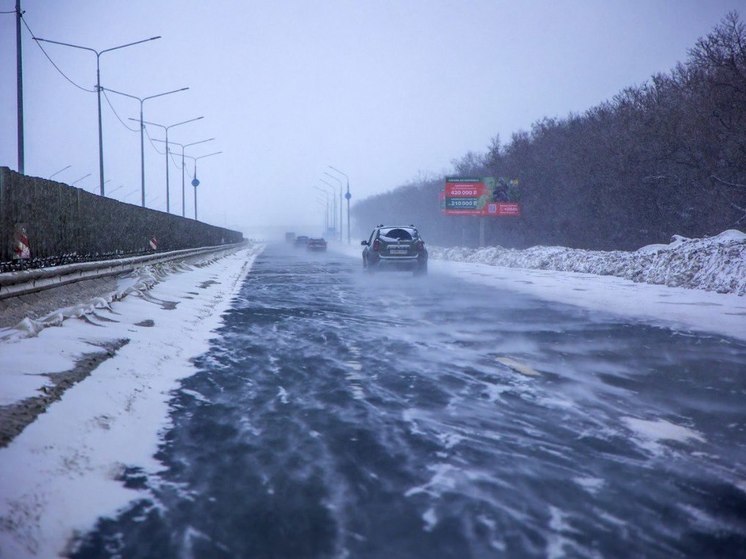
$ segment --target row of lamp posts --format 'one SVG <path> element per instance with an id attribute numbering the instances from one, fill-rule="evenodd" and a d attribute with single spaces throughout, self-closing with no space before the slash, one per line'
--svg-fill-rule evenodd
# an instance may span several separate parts
<path id="1" fill-rule="evenodd" d="M 350 202 L 351 196 L 349 188 L 349 177 L 343 172 L 328 164 L 329 169 L 345 177 L 346 181 L 346 193 L 343 194 L 343 184 L 341 179 L 337 176 L 324 171 L 324 175 L 336 181 L 339 187 L 339 225 L 338 229 L 340 243 L 343 239 L 343 196 L 347 201 L 347 239 L 348 245 L 351 241 L 350 230 Z M 320 178 L 320 181 L 332 189 L 331 192 L 333 203 L 333 217 L 331 220 L 334 228 L 337 229 L 336 220 L 336 203 L 335 198 L 334 185 L 323 178 Z M 314 187 L 328 194 L 329 192 L 316 186 Z"/>
<path id="2" fill-rule="evenodd" d="M 176 142 L 170 142 L 181 148 L 181 168 L 182 190 L 182 216 L 185 216 L 185 156 L 185 149 L 191 146 L 208 142 L 213 141 L 215 137 L 193 142 L 187 144 L 183 144 Z M 199 182 L 196 176 L 196 160 L 195 162 L 195 175 L 192 183 L 195 188 L 198 186 Z M 168 158 L 169 154 L 168 139 L 167 136 L 165 141 L 157 140 L 156 141 L 166 143 L 166 157 Z M 216 155 L 223 152 L 216 152 L 202 157 L 206 157 L 210 155 Z M 196 189 L 195 191 L 195 214 L 196 212 Z"/>
<path id="3" fill-rule="evenodd" d="M 145 176 L 144 153 L 144 135 L 145 123 L 165 129 L 166 156 L 166 211 L 170 214 L 169 160 L 170 154 L 169 150 L 168 129 L 202 119 L 202 116 L 169 125 L 165 125 L 143 120 L 144 105 L 145 101 L 190 89 L 185 87 L 148 96 L 141 97 L 107 88 L 101 87 L 100 76 L 100 56 L 106 53 L 162 38 L 158 36 L 105 49 L 99 51 L 92 48 L 68 43 L 35 37 L 33 40 L 75 48 L 92 52 L 96 55 L 97 78 L 96 87 L 98 111 L 99 163 L 100 187 L 100 195 L 105 197 L 105 186 L 104 173 L 102 117 L 101 110 L 101 92 L 106 91 L 137 100 L 140 104 L 140 115 L 139 119 L 140 129 L 141 173 L 141 205 L 145 208 Z M 214 140 L 213 138 L 187 144 L 180 144 L 171 142 L 182 147 L 182 216 L 185 218 L 184 157 L 191 157 L 195 163 L 195 174 L 192 183 L 194 187 L 195 221 L 197 218 L 197 194 L 196 189 L 199 183 L 196 174 L 196 160 L 221 153 L 217 152 L 198 157 L 186 156 L 184 152 L 186 147 Z M 54 174 L 60 173 L 63 169 Z"/>
<path id="4" fill-rule="evenodd" d="M 102 113 L 101 112 L 101 92 L 102 90 L 100 80 L 100 57 L 105 53 L 117 50 L 158 39 L 161 37 L 157 36 L 150 38 L 109 48 L 99 51 L 92 48 L 68 43 L 35 37 L 34 40 L 75 48 L 92 52 L 96 55 L 96 68 L 97 78 L 96 87 L 98 110 L 98 126 L 99 148 L 100 195 L 104 197 L 104 171 L 103 148 Z"/>
<path id="5" fill-rule="evenodd" d="M 175 127 L 202 119 L 204 117 L 202 116 L 201 116 L 187 120 L 167 125 L 146 121 L 141 121 L 142 123 L 163 128 L 165 135 L 165 142 L 166 180 L 166 212 L 170 214 L 170 203 L 169 170 L 170 164 L 169 160 L 170 156 L 168 134 L 169 129 Z M 183 201 L 183 190 L 182 192 L 182 203 Z"/>
<path id="6" fill-rule="evenodd" d="M 143 120 L 144 106 L 145 101 L 171 94 L 187 90 L 188 87 L 178 89 L 160 93 L 144 97 L 140 97 L 126 93 L 106 88 L 101 88 L 106 91 L 137 100 L 140 105 L 139 119 L 140 125 L 141 179 L 141 203 L 142 207 L 145 207 L 145 176 L 144 153 L 144 125 L 145 121 Z"/>

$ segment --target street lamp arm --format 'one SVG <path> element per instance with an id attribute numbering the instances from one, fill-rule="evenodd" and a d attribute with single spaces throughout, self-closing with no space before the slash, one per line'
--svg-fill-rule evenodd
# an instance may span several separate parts
<path id="1" fill-rule="evenodd" d="M 178 92 L 184 91 L 189 89 L 189 87 L 184 87 L 182 88 L 158 94 L 145 97 L 140 100 L 143 102 L 147 100 L 159 97 Z"/>
<path id="2" fill-rule="evenodd" d="M 219 152 L 216 152 L 204 155 L 197 157 L 193 158 L 196 160 L 194 161 L 201 159 L 215 155 L 222 154 L 223 152 L 221 151 L 217 151 Z"/>
<path id="3" fill-rule="evenodd" d="M 333 179 L 339 183 L 341 186 L 342 182 L 340 178 L 325 171 L 322 173 Z"/>
<path id="4" fill-rule="evenodd" d="M 113 93 L 130 98 L 137 100 L 141 103 L 143 103 L 147 100 L 167 95 L 174 93 L 183 91 L 189 89 L 189 87 L 186 87 L 149 96 L 143 98 L 133 95 L 119 91 L 108 88 L 102 86 L 101 89 L 105 91 Z"/>
<path id="5" fill-rule="evenodd" d="M 148 121 L 142 120 L 142 123 L 145 124 L 156 126 L 166 129 L 170 127 L 164 125 Z M 136 120 L 134 119 L 133 119 L 131 120 Z M 137 119 L 138 121 L 140 120 L 138 119 Z"/>
<path id="6" fill-rule="evenodd" d="M 199 120 L 205 118 L 202 116 L 194 118 L 180 122 L 168 125 L 164 125 L 148 121 L 143 120 L 142 123 L 157 126 L 167 130 L 174 127 L 188 123 Z M 168 142 L 171 143 L 173 142 Z"/>
<path id="7" fill-rule="evenodd" d="M 89 51 L 95 53 L 98 57 L 100 53 L 93 48 L 57 41 L 37 37 L 33 37 L 33 40 L 38 41 L 65 46 L 76 48 Z"/>
<path id="8" fill-rule="evenodd" d="M 97 53 L 99 56 L 104 53 L 139 44 L 162 38 L 159 36 L 155 36 L 153 37 L 133 42 L 126 44 L 113 47 L 103 50 Z"/>
<path id="9" fill-rule="evenodd" d="M 180 122 L 173 124 L 169 125 L 168 128 L 169 128 L 181 125 L 199 120 L 203 119 L 204 117 L 203 116 L 199 116 L 199 117 L 194 118 Z"/>
<path id="10" fill-rule="evenodd" d="M 136 96 L 132 95 L 122 92 L 104 87 L 102 85 L 101 89 L 108 92 L 123 96 L 137 100 L 141 102 L 142 102 L 142 99 Z"/>
<path id="11" fill-rule="evenodd" d="M 74 44 L 58 41 L 41 38 L 37 37 L 33 37 L 34 40 L 39 41 L 85 50 L 95 53 L 97 57 L 104 53 L 143 43 L 161 38 L 161 35 L 149 38 L 113 47 L 99 51 L 92 48 Z"/>
<path id="12" fill-rule="evenodd" d="M 184 157 L 192 160 L 196 163 L 197 160 L 216 155 L 224 153 L 221 151 L 220 151 L 208 154 L 197 157 L 185 154 Z"/>
<path id="13" fill-rule="evenodd" d="M 334 186 L 327 182 L 322 179 L 319 180 L 324 183 L 331 188 L 331 192 L 333 196 L 335 194 L 335 190 Z"/>
<path id="14" fill-rule="evenodd" d="M 67 166 L 57 171 L 48 177 L 50 179 L 58 174 L 70 168 L 71 166 L 72 165 L 67 165 Z"/>
<path id="15" fill-rule="evenodd" d="M 348 175 L 341 171 L 330 165 L 328 165 L 329 168 L 344 176 L 349 180 L 349 179 Z"/>
<path id="16" fill-rule="evenodd" d="M 195 145 L 212 141 L 216 140 L 213 136 L 212 138 L 210 138 L 185 144 L 184 145 L 178 144 L 176 145 L 179 145 L 184 149 L 191 146 Z"/>
<path id="17" fill-rule="evenodd" d="M 71 185 L 75 185 L 77 183 L 90 176 L 91 176 L 92 173 L 89 173 L 72 182 Z"/>
<path id="18" fill-rule="evenodd" d="M 202 140 L 194 142 L 187 144 L 183 144 L 169 140 L 168 143 L 176 145 L 184 149 L 193 145 L 204 143 L 215 140 L 215 138 L 210 138 L 208 139 Z M 154 141 L 161 143 L 166 143 L 166 140 L 156 139 L 158 138 L 153 138 L 153 142 Z"/>

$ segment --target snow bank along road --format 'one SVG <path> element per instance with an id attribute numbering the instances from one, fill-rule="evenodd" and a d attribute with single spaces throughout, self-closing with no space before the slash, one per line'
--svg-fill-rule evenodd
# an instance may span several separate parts
<path id="1" fill-rule="evenodd" d="M 539 246 L 524 250 L 507 249 L 500 247 L 487 247 L 479 249 L 458 248 L 433 248 L 430 256 L 450 261 L 480 263 L 504 267 L 561 271 L 620 277 L 637 282 L 705 290 L 746 296 L 746 234 L 737 230 L 729 230 L 715 236 L 701 239 L 691 239 L 676 235 L 669 244 L 649 245 L 632 252 L 620 251 L 592 251 L 559 247 Z"/>
<path id="2" fill-rule="evenodd" d="M 439 270 L 458 275 L 465 281 L 512 289 L 548 299 L 683 329 L 716 333 L 746 340 L 746 233 L 730 230 L 709 238 L 693 239 L 675 236 L 669 245 L 651 245 L 632 252 L 617 251 L 607 252 L 542 246 L 521 250 L 488 247 L 479 249 L 431 247 L 430 256 Z"/>

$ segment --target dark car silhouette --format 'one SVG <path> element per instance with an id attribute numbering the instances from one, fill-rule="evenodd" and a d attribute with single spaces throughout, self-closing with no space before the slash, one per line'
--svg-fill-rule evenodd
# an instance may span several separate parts
<path id="1" fill-rule="evenodd" d="M 321 252 L 326 251 L 327 247 L 327 241 L 323 238 L 309 238 L 306 244 L 307 250 L 315 252 Z"/>
<path id="2" fill-rule="evenodd" d="M 392 226 L 378 225 L 373 230 L 368 240 L 361 241 L 363 248 L 363 268 L 370 272 L 378 270 L 407 270 L 412 271 L 416 274 L 425 274 L 427 270 L 428 253 L 425 247 L 424 241 L 420 236 L 418 230 L 413 225 L 405 226 Z"/>

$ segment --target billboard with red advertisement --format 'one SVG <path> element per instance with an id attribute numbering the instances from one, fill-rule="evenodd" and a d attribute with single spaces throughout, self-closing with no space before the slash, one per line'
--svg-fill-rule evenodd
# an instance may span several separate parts
<path id="1" fill-rule="evenodd" d="M 518 196 L 517 187 L 519 182 L 515 179 L 508 181 L 502 178 L 488 177 L 446 177 L 444 189 L 441 193 L 441 206 L 445 215 L 468 215 L 502 217 L 507 216 L 520 216 L 520 205 L 517 200 Z"/>

